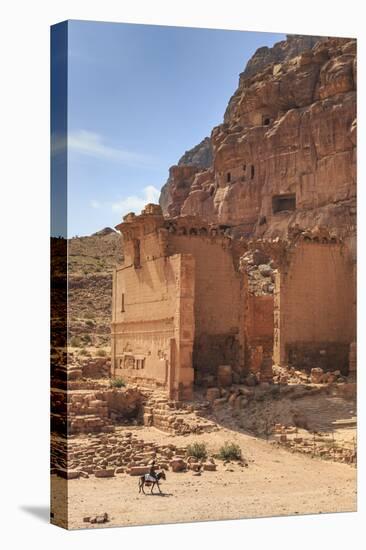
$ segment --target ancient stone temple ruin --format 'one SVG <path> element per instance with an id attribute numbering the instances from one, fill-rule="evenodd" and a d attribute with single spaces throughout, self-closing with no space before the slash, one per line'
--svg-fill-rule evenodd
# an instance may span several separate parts
<path id="1" fill-rule="evenodd" d="M 124 236 L 124 263 L 115 270 L 113 283 L 112 374 L 143 385 L 163 388 L 173 399 L 191 399 L 194 385 L 229 385 L 242 382 L 249 373 L 255 373 L 261 381 L 271 378 L 272 363 L 307 369 L 317 366 L 329 371 L 336 365 L 344 374 L 348 372 L 350 344 L 355 340 L 355 304 L 354 285 L 349 283 L 355 276 L 351 250 L 340 241 L 326 232 L 293 232 L 288 241 L 259 239 L 251 240 L 233 238 L 225 227 L 205 223 L 199 218 L 192 216 L 164 219 L 160 206 L 150 204 L 137 216 L 129 213 L 117 228 Z"/>
<path id="2" fill-rule="evenodd" d="M 197 381 L 204 376 L 215 372 L 220 365 L 235 365 L 239 371 L 243 366 L 244 332 L 242 326 L 244 318 L 244 292 L 242 279 L 235 266 L 231 239 L 214 228 L 210 228 L 192 218 L 182 218 L 172 221 L 165 220 L 158 205 L 148 205 L 140 216 L 127 215 L 118 229 L 123 233 L 125 263 L 115 271 L 113 285 L 112 364 L 114 374 L 163 386 L 176 398 L 191 398 L 195 368 Z"/>
<path id="3" fill-rule="evenodd" d="M 356 301 L 356 40 L 346 38 L 306 37 L 293 35 L 269 48 L 259 49 L 248 63 L 226 110 L 223 123 L 212 130 L 211 136 L 183 155 L 176 166 L 171 167 L 160 197 L 160 206 L 148 205 L 140 215 L 128 214 L 117 228 L 123 234 L 124 262 L 115 272 L 113 287 L 112 363 L 113 374 L 143 384 L 162 387 L 174 399 L 190 399 L 194 386 L 238 384 L 251 374 L 261 381 L 270 379 L 273 365 L 310 369 L 340 370 L 344 374 L 355 369 Z"/>

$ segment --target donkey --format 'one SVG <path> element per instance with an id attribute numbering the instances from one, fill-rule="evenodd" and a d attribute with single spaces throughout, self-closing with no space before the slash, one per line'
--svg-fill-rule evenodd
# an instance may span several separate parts
<path id="1" fill-rule="evenodd" d="M 153 494 L 153 490 L 155 485 L 157 485 L 160 494 L 162 494 L 159 484 L 160 479 L 166 480 L 166 476 L 164 471 L 159 471 L 161 472 L 157 472 L 155 478 L 154 478 L 148 474 L 146 474 L 140 477 L 138 486 L 139 488 L 139 493 L 142 491 L 145 495 L 144 487 L 145 485 L 150 486 L 151 484 L 151 494 Z"/>

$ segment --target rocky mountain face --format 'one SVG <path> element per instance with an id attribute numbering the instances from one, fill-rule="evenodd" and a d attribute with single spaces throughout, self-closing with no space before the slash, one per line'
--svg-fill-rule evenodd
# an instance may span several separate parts
<path id="1" fill-rule="evenodd" d="M 259 48 L 248 62 L 244 70 L 239 77 L 239 87 L 243 80 L 252 76 L 266 68 L 269 65 L 273 63 L 283 63 L 296 56 L 301 54 L 304 51 L 310 49 L 319 41 L 328 39 L 326 37 L 303 35 L 287 35 L 286 40 L 278 42 L 274 46 L 270 48 L 266 46 Z"/>
<path id="2" fill-rule="evenodd" d="M 188 195 L 195 174 L 204 169 L 208 168 L 212 165 L 213 157 L 212 147 L 210 138 L 206 137 L 196 146 L 185 152 L 178 162 L 178 165 L 172 166 L 169 171 L 169 178 L 162 188 L 159 202 L 163 210 L 164 214 L 178 215 L 181 207 Z"/>
<path id="3" fill-rule="evenodd" d="M 68 240 L 68 329 L 70 345 L 81 349 L 85 356 L 89 348 L 110 347 L 110 324 L 112 304 L 112 271 L 116 265 L 122 262 L 122 235 L 108 227 L 90 236 L 84 237 L 75 237 Z"/>
<path id="4" fill-rule="evenodd" d="M 212 162 L 204 168 L 198 163 L 191 162 L 192 156 L 186 153 L 184 164 L 172 167 L 168 181 L 163 189 L 161 202 L 165 214 L 172 217 L 179 215 L 198 215 L 210 222 L 231 226 L 235 234 L 285 238 L 289 229 L 297 227 L 311 230 L 324 225 L 339 237 L 355 232 L 356 198 L 356 39 L 291 36 L 271 48 L 259 48 L 239 78 L 239 86 L 230 100 L 222 124 L 212 130 L 210 141 L 212 149 Z"/>

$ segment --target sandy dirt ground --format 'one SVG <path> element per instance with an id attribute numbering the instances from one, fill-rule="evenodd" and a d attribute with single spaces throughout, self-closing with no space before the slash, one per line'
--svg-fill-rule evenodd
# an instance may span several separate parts
<path id="1" fill-rule="evenodd" d="M 356 511 L 356 469 L 352 466 L 291 453 L 273 446 L 265 441 L 226 429 L 221 429 L 217 432 L 200 435 L 198 440 L 206 442 L 210 452 L 215 452 L 224 441 L 234 441 L 239 444 L 249 464 L 247 468 L 232 463 L 225 465 L 219 460 L 217 472 L 203 472 L 201 476 L 194 476 L 192 472 L 178 473 L 167 472 L 167 480 L 161 482 L 163 495 L 138 494 L 138 478 L 121 473 L 112 478 L 94 478 L 70 480 L 68 484 L 68 524 L 70 529 L 138 525 L 290 515 Z M 159 443 L 172 442 L 177 445 L 185 445 L 198 439 L 198 436 L 172 437 L 152 428 L 142 428 L 132 430 L 146 441 L 154 441 Z M 96 515 L 108 512 L 110 521 L 102 526 L 83 522 L 83 517 Z M 61 493 L 63 480 L 52 475 L 55 489 L 59 483 Z M 54 491 L 56 500 L 59 491 Z"/>

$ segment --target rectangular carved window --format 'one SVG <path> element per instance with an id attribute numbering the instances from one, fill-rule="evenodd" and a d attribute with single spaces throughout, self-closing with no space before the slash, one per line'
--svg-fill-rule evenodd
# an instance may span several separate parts
<path id="1" fill-rule="evenodd" d="M 272 206 L 273 214 L 280 212 L 288 211 L 292 211 L 296 210 L 296 194 L 285 194 L 283 195 L 277 195 L 272 198 Z"/>
<path id="2" fill-rule="evenodd" d="M 136 365 L 135 367 L 137 370 L 144 369 L 145 365 L 145 358 L 138 358 L 140 359 L 136 359 Z"/>

